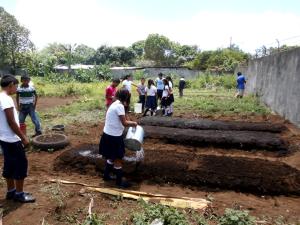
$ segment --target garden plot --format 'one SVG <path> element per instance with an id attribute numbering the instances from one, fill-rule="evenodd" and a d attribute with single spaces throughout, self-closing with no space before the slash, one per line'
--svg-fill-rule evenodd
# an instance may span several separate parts
<path id="1" fill-rule="evenodd" d="M 144 126 L 147 136 L 144 144 L 145 154 L 144 162 L 136 161 L 134 152 L 127 151 L 124 169 L 129 177 L 137 183 L 144 181 L 160 184 L 171 183 L 187 186 L 193 186 L 197 187 L 206 186 L 228 189 L 240 190 L 248 192 L 270 194 L 300 194 L 300 170 L 290 165 L 286 162 L 282 162 L 275 151 L 285 149 L 284 141 L 275 133 L 258 131 L 227 131 L 185 129 L 153 126 Z M 65 168 L 76 170 L 81 173 L 96 174 L 104 168 L 105 161 L 98 153 L 98 145 L 84 145 L 73 149 L 64 153 L 58 157 L 55 163 L 55 170 L 61 170 Z M 269 149 L 274 150 L 268 153 L 268 157 L 258 156 L 252 153 L 251 151 L 244 155 L 240 154 L 240 149 L 246 148 L 252 150 L 259 148 L 262 153 Z M 229 154 L 220 154 L 212 148 L 207 148 L 203 147 L 203 143 L 224 148 L 225 145 Z M 164 140 L 172 140 L 176 145 L 165 144 Z"/>

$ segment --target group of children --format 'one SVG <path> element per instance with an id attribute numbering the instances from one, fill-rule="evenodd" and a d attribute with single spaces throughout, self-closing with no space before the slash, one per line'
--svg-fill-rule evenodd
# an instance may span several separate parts
<path id="1" fill-rule="evenodd" d="M 141 103 L 144 114 L 143 116 L 146 116 L 149 111 L 151 116 L 155 114 L 157 109 L 161 108 L 164 116 L 171 116 L 173 113 L 173 104 L 174 100 L 173 89 L 173 82 L 171 77 L 169 75 L 165 78 L 163 78 L 163 74 L 161 73 L 160 72 L 156 80 L 149 79 L 147 83 L 147 87 L 145 84 L 145 78 L 141 78 L 141 82 L 137 87 L 137 91 L 139 95 L 139 103 Z M 160 103 L 160 105 L 158 108 L 158 103 Z"/>
<path id="2" fill-rule="evenodd" d="M 122 82 L 122 87 L 128 91 L 131 97 L 132 86 L 135 86 L 138 94 L 139 95 L 139 99 L 138 103 L 142 103 L 142 109 L 144 113 L 143 116 L 146 116 L 149 111 L 151 116 L 155 114 L 158 108 L 161 108 L 164 116 L 171 116 L 173 113 L 173 104 L 174 100 L 173 89 L 173 82 L 170 76 L 163 78 L 163 74 L 159 73 L 157 78 L 155 81 L 151 79 L 148 80 L 147 85 L 145 83 L 145 78 L 141 78 L 140 82 L 141 83 L 137 85 L 133 83 L 131 75 L 125 76 Z M 106 100 L 106 108 L 108 109 L 114 98 L 116 94 L 117 88 L 120 83 L 120 79 L 114 79 L 111 84 L 107 87 L 105 92 Z M 184 86 L 185 85 L 181 85 L 183 90 Z"/>

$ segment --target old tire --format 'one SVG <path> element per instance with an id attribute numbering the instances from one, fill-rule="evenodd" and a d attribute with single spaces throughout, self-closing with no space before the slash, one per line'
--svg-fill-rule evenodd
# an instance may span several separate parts
<path id="1" fill-rule="evenodd" d="M 57 133 L 53 133 L 55 134 L 50 134 L 40 135 L 33 138 L 32 143 L 34 147 L 39 149 L 46 150 L 52 149 L 54 150 L 61 149 L 65 147 L 69 144 L 69 141 L 66 135 Z"/>

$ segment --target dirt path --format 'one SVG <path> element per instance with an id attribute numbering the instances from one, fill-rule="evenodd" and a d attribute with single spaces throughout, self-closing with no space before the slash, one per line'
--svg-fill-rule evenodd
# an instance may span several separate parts
<path id="1" fill-rule="evenodd" d="M 29 163 L 29 176 L 26 183 L 26 191 L 32 192 L 37 198 L 37 203 L 26 205 L 16 204 L 4 200 L 5 190 L 5 185 L 3 180 L 1 180 L 1 203 L 4 207 L 4 225 L 35 225 L 41 224 L 43 217 L 50 225 L 57 224 L 55 225 L 71 224 L 77 221 L 81 221 L 86 216 L 87 208 L 92 195 L 95 201 L 94 212 L 104 215 L 108 224 L 121 224 L 122 221 L 130 221 L 130 214 L 136 211 L 137 206 L 136 202 L 128 200 L 118 201 L 115 199 L 104 195 L 84 192 L 80 186 L 58 186 L 55 184 L 44 183 L 50 178 L 57 178 L 87 183 L 93 185 L 104 185 L 97 172 L 91 175 L 76 173 L 71 170 L 57 171 L 53 169 L 54 162 L 60 154 L 83 144 L 98 144 L 102 126 L 94 124 L 79 124 L 67 127 L 66 131 L 71 141 L 71 145 L 64 150 L 52 153 L 46 152 L 32 152 L 28 153 Z M 150 192 L 182 196 L 207 198 L 212 200 L 212 209 L 214 213 L 219 214 L 223 213 L 225 208 L 249 209 L 251 214 L 263 218 L 265 215 L 269 221 L 273 221 L 282 216 L 291 222 L 300 222 L 300 198 L 291 196 L 267 196 L 255 195 L 231 191 L 226 191 L 216 188 L 210 188 L 190 186 L 175 186 L 172 184 L 155 184 L 145 181 L 134 186 L 135 189 Z M 217 154 L 229 154 L 246 155 L 251 153 L 241 151 L 233 152 L 224 151 L 221 149 L 203 148 L 202 155 L 209 149 Z M 273 157 L 272 153 L 254 152 L 252 157 Z M 194 151 L 193 147 L 183 147 L 177 148 L 177 152 Z M 147 147 L 151 149 L 163 148 L 163 146 L 153 143 L 149 143 Z M 95 171 L 92 166 L 87 170 Z M 173 147 L 176 145 L 167 145 Z M 162 153 L 161 157 L 165 157 Z"/>

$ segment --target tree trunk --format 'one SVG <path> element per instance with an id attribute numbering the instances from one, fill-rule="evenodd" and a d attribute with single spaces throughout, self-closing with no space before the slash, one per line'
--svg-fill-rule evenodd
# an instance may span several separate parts
<path id="1" fill-rule="evenodd" d="M 250 122 L 234 121 L 216 121 L 204 119 L 189 119 L 177 118 L 155 117 L 145 117 L 141 119 L 141 125 L 156 126 L 164 127 L 183 128 L 202 130 L 220 130 L 253 131 L 264 131 L 278 133 L 284 130 L 285 128 L 282 124 L 273 124 L 265 122 L 255 123 Z"/>

